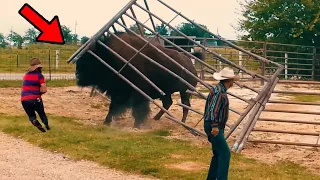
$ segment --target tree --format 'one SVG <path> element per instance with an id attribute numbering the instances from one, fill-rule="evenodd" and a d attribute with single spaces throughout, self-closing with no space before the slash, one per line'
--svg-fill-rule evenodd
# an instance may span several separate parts
<path id="1" fill-rule="evenodd" d="M 242 4 L 241 3 L 242 8 L 241 13 L 243 17 L 239 22 L 237 30 L 247 33 L 247 35 L 240 36 L 241 39 L 248 40 L 266 41 L 315 46 L 320 46 L 320 0 L 253 0 Z"/>
<path id="2" fill-rule="evenodd" d="M 156 32 L 160 32 L 160 35 L 165 35 L 165 36 L 169 35 L 169 33 L 168 29 L 165 24 L 162 23 L 161 25 L 157 25 L 156 28 Z"/>
<path id="3" fill-rule="evenodd" d="M 20 49 L 22 48 L 22 45 L 24 42 L 25 41 L 23 37 L 17 33 L 11 30 L 9 35 L 7 37 L 8 40 L 14 43 L 14 46 L 17 46 L 19 50 Z"/>
<path id="4" fill-rule="evenodd" d="M 30 28 L 25 32 L 24 39 L 27 43 L 36 43 L 36 39 L 40 33 L 38 32 L 37 31 L 35 28 Z"/>
<path id="5" fill-rule="evenodd" d="M 182 22 L 184 23 L 180 23 L 176 28 L 180 31 L 188 36 L 205 37 L 209 38 L 212 37 L 209 33 L 205 31 L 191 23 L 186 23 Z M 171 34 L 173 36 L 180 36 L 180 34 L 175 31 L 172 31 Z M 204 25 L 198 24 L 203 27 L 207 30 L 209 29 Z"/>
<path id="6" fill-rule="evenodd" d="M 66 44 L 71 43 L 73 42 L 74 38 L 73 34 L 70 32 L 72 32 L 71 29 L 64 25 L 61 26 L 63 36 Z"/>
<path id="7" fill-rule="evenodd" d="M 0 34 L 0 48 L 4 48 L 8 45 L 8 41 L 7 43 L 5 37 L 1 32 Z"/>
<path id="8" fill-rule="evenodd" d="M 78 40 L 79 42 L 78 35 L 76 34 L 72 34 L 71 36 L 73 37 L 71 39 L 73 40 L 70 42 L 77 44 Z"/>
<path id="9" fill-rule="evenodd" d="M 139 28 L 138 28 L 137 24 L 132 24 L 134 25 L 130 25 L 129 29 L 133 31 L 138 34 L 140 34 Z M 141 29 L 143 33 L 143 34 L 148 36 L 149 35 L 153 35 L 149 33 L 148 33 L 146 29 L 141 25 L 140 24 Z"/>
<path id="10" fill-rule="evenodd" d="M 86 43 L 89 39 L 89 37 L 85 36 L 83 36 L 80 41 L 82 45 L 83 44 Z"/>

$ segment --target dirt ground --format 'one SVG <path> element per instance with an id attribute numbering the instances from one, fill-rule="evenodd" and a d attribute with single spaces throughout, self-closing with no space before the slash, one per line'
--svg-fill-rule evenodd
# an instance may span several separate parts
<path id="1" fill-rule="evenodd" d="M 90 89 L 76 87 L 54 88 L 49 88 L 48 93 L 43 97 L 46 110 L 49 114 L 75 118 L 80 122 L 92 124 L 102 124 L 108 110 L 109 101 L 101 96 L 90 97 Z M 264 162 L 273 163 L 277 162 L 281 160 L 286 160 L 301 164 L 316 173 L 320 174 L 320 153 L 317 148 L 278 145 L 268 144 L 254 144 L 248 143 L 241 153 L 247 156 Z M 169 120 L 163 116 L 160 121 L 156 121 L 151 118 L 160 110 L 156 106 L 152 104 L 152 113 L 142 129 L 134 131 L 146 131 L 165 128 L 170 128 L 173 134 L 168 138 L 175 138 L 191 140 L 196 144 L 208 144 L 205 138 L 195 136 L 181 126 Z M 20 102 L 20 88 L 5 88 L 1 90 L 0 103 L 0 113 L 12 115 L 25 115 Z M 277 140 L 294 142 L 317 143 L 318 137 L 314 136 L 302 136 L 285 134 L 263 133 L 253 132 L 248 139 Z M 270 129 L 285 130 L 320 133 L 320 126 L 312 125 L 266 122 L 259 121 L 255 127 Z M 263 112 L 261 117 L 315 121 L 319 121 L 319 115 L 312 115 L 288 113 Z M 316 111 L 320 112 L 320 106 L 276 104 L 267 104 L 266 109 L 278 109 L 308 111 Z M 112 121 L 112 126 L 132 130 L 133 122 L 130 112 L 129 112 Z M 306 91 L 319 92 L 319 89 L 308 85 L 282 85 L 278 84 L 275 90 L 283 90 Z M 250 90 L 234 86 L 229 91 L 246 99 L 254 98 L 257 94 Z M 244 102 L 229 95 L 230 103 L 230 107 L 239 112 L 243 112 L 246 105 Z M 182 108 L 174 104 L 180 103 L 179 95 L 174 95 L 174 102 L 169 111 L 179 119 L 182 117 Z M 186 122 L 191 126 L 195 126 L 202 116 L 190 111 Z M 194 97 L 191 101 L 192 107 L 203 113 L 203 110 L 205 101 Z M 244 125 L 245 120 L 237 129 L 228 140 L 231 146 Z M 239 115 L 230 112 L 229 124 L 233 124 L 238 119 Z M 272 94 L 272 100 L 287 99 L 287 97 L 277 94 Z M 252 83 L 244 83 L 259 90 L 259 83 Z M 202 130 L 203 122 L 201 121 L 195 128 Z M 161 101 L 155 101 L 161 105 Z"/>

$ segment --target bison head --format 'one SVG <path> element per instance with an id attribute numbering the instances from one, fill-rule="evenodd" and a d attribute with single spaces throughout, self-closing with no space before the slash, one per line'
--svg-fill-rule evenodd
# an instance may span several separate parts
<path id="1" fill-rule="evenodd" d="M 109 76 L 113 73 L 103 64 L 103 63 L 91 54 L 87 52 L 77 60 L 76 65 L 76 71 L 75 73 L 77 81 L 77 85 L 83 87 L 91 86 L 95 86 L 103 92 L 107 90 L 107 84 L 111 82 L 107 80 L 112 77 Z M 104 60 L 108 59 L 107 58 L 106 55 L 107 53 L 105 49 L 101 49 L 104 48 L 96 42 L 95 45 L 91 50 L 100 57 Z"/>

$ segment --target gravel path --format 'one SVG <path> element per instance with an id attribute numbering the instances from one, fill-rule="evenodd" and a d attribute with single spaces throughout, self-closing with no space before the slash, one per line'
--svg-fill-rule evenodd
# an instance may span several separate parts
<path id="1" fill-rule="evenodd" d="M 148 179 L 134 175 L 130 175 L 120 172 L 103 167 L 102 167 L 95 163 L 86 161 L 73 161 L 61 154 L 57 154 L 46 151 L 38 147 L 32 145 L 17 138 L 12 137 L 0 132 L 0 180 L 38 180 L 42 179 L 53 180 L 94 180 L 146 180 Z"/>

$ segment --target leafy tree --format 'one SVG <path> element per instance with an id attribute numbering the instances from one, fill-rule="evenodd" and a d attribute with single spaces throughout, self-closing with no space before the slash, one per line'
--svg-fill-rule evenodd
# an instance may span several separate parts
<path id="1" fill-rule="evenodd" d="M 183 23 L 185 22 L 181 23 L 177 26 L 177 29 L 188 36 L 205 37 L 209 38 L 212 37 L 210 34 L 198 27 L 191 23 Z M 175 31 L 172 31 L 171 34 L 173 36 L 180 36 L 180 34 Z M 198 24 L 201 26 L 208 30 L 208 28 L 204 25 Z"/>
<path id="2" fill-rule="evenodd" d="M 70 42 L 77 44 L 78 40 L 79 42 L 78 35 L 79 34 L 73 34 L 71 35 L 72 37 L 72 41 Z"/>
<path id="3" fill-rule="evenodd" d="M 134 24 L 132 25 L 128 28 L 138 34 L 140 34 L 139 28 L 138 28 L 137 24 Z M 142 30 L 144 35 L 153 35 L 149 33 L 148 33 L 146 29 L 141 25 L 142 26 L 140 26 Z"/>
<path id="4" fill-rule="evenodd" d="M 5 37 L 1 32 L 0 34 L 0 48 L 4 48 L 8 45 L 8 41 L 7 43 Z"/>
<path id="5" fill-rule="evenodd" d="M 63 36 L 66 44 L 71 43 L 73 42 L 74 38 L 73 34 L 70 32 L 72 32 L 71 29 L 64 25 L 61 26 Z"/>
<path id="6" fill-rule="evenodd" d="M 237 29 L 248 34 L 240 37 L 241 39 L 248 40 L 255 40 L 277 42 L 303 45 L 320 46 L 320 0 L 252 0 L 241 4 L 242 8 L 241 13 L 243 17 L 239 22 Z"/>
<path id="7" fill-rule="evenodd" d="M 248 1 L 241 4 L 242 8 L 241 13 L 243 18 L 239 20 L 238 26 L 235 28 L 247 34 L 240 36 L 240 38 L 244 40 L 263 41 L 289 44 L 293 44 L 313 46 L 320 46 L 320 0 L 251 0 L 253 1 Z M 268 49 L 280 51 L 286 51 L 304 53 L 311 53 L 311 55 L 301 54 L 302 55 L 292 54 L 288 54 L 288 58 L 297 58 L 293 62 L 300 65 L 290 65 L 289 68 L 293 68 L 310 69 L 310 65 L 313 61 L 306 61 L 303 59 L 312 59 L 312 48 L 286 46 L 272 45 L 268 45 Z M 311 71 L 306 71 L 289 69 L 288 74 L 306 74 L 310 75 Z M 276 57 L 284 57 L 284 53 L 268 52 L 267 56 Z M 283 63 L 284 59 L 277 58 L 272 60 Z M 318 69 L 320 65 L 316 65 L 316 69 Z M 316 60 L 316 64 L 320 61 Z"/>
<path id="8" fill-rule="evenodd" d="M 7 37 L 8 40 L 14 43 L 14 46 L 17 46 L 19 50 L 20 49 L 22 48 L 22 44 L 23 44 L 25 40 L 24 39 L 21 35 L 11 30 L 9 35 Z"/>
<path id="9" fill-rule="evenodd" d="M 162 23 L 161 25 L 157 25 L 156 27 L 156 31 L 161 33 L 159 34 L 161 35 L 165 35 L 165 36 L 169 35 L 169 33 L 168 29 L 165 24 Z"/>
<path id="10" fill-rule="evenodd" d="M 89 39 L 89 37 L 85 36 L 83 36 L 80 41 L 82 45 L 83 44 L 86 43 Z"/>
<path id="11" fill-rule="evenodd" d="M 40 33 L 34 28 L 30 28 L 25 32 L 24 39 L 27 43 L 36 43 L 36 39 Z"/>

